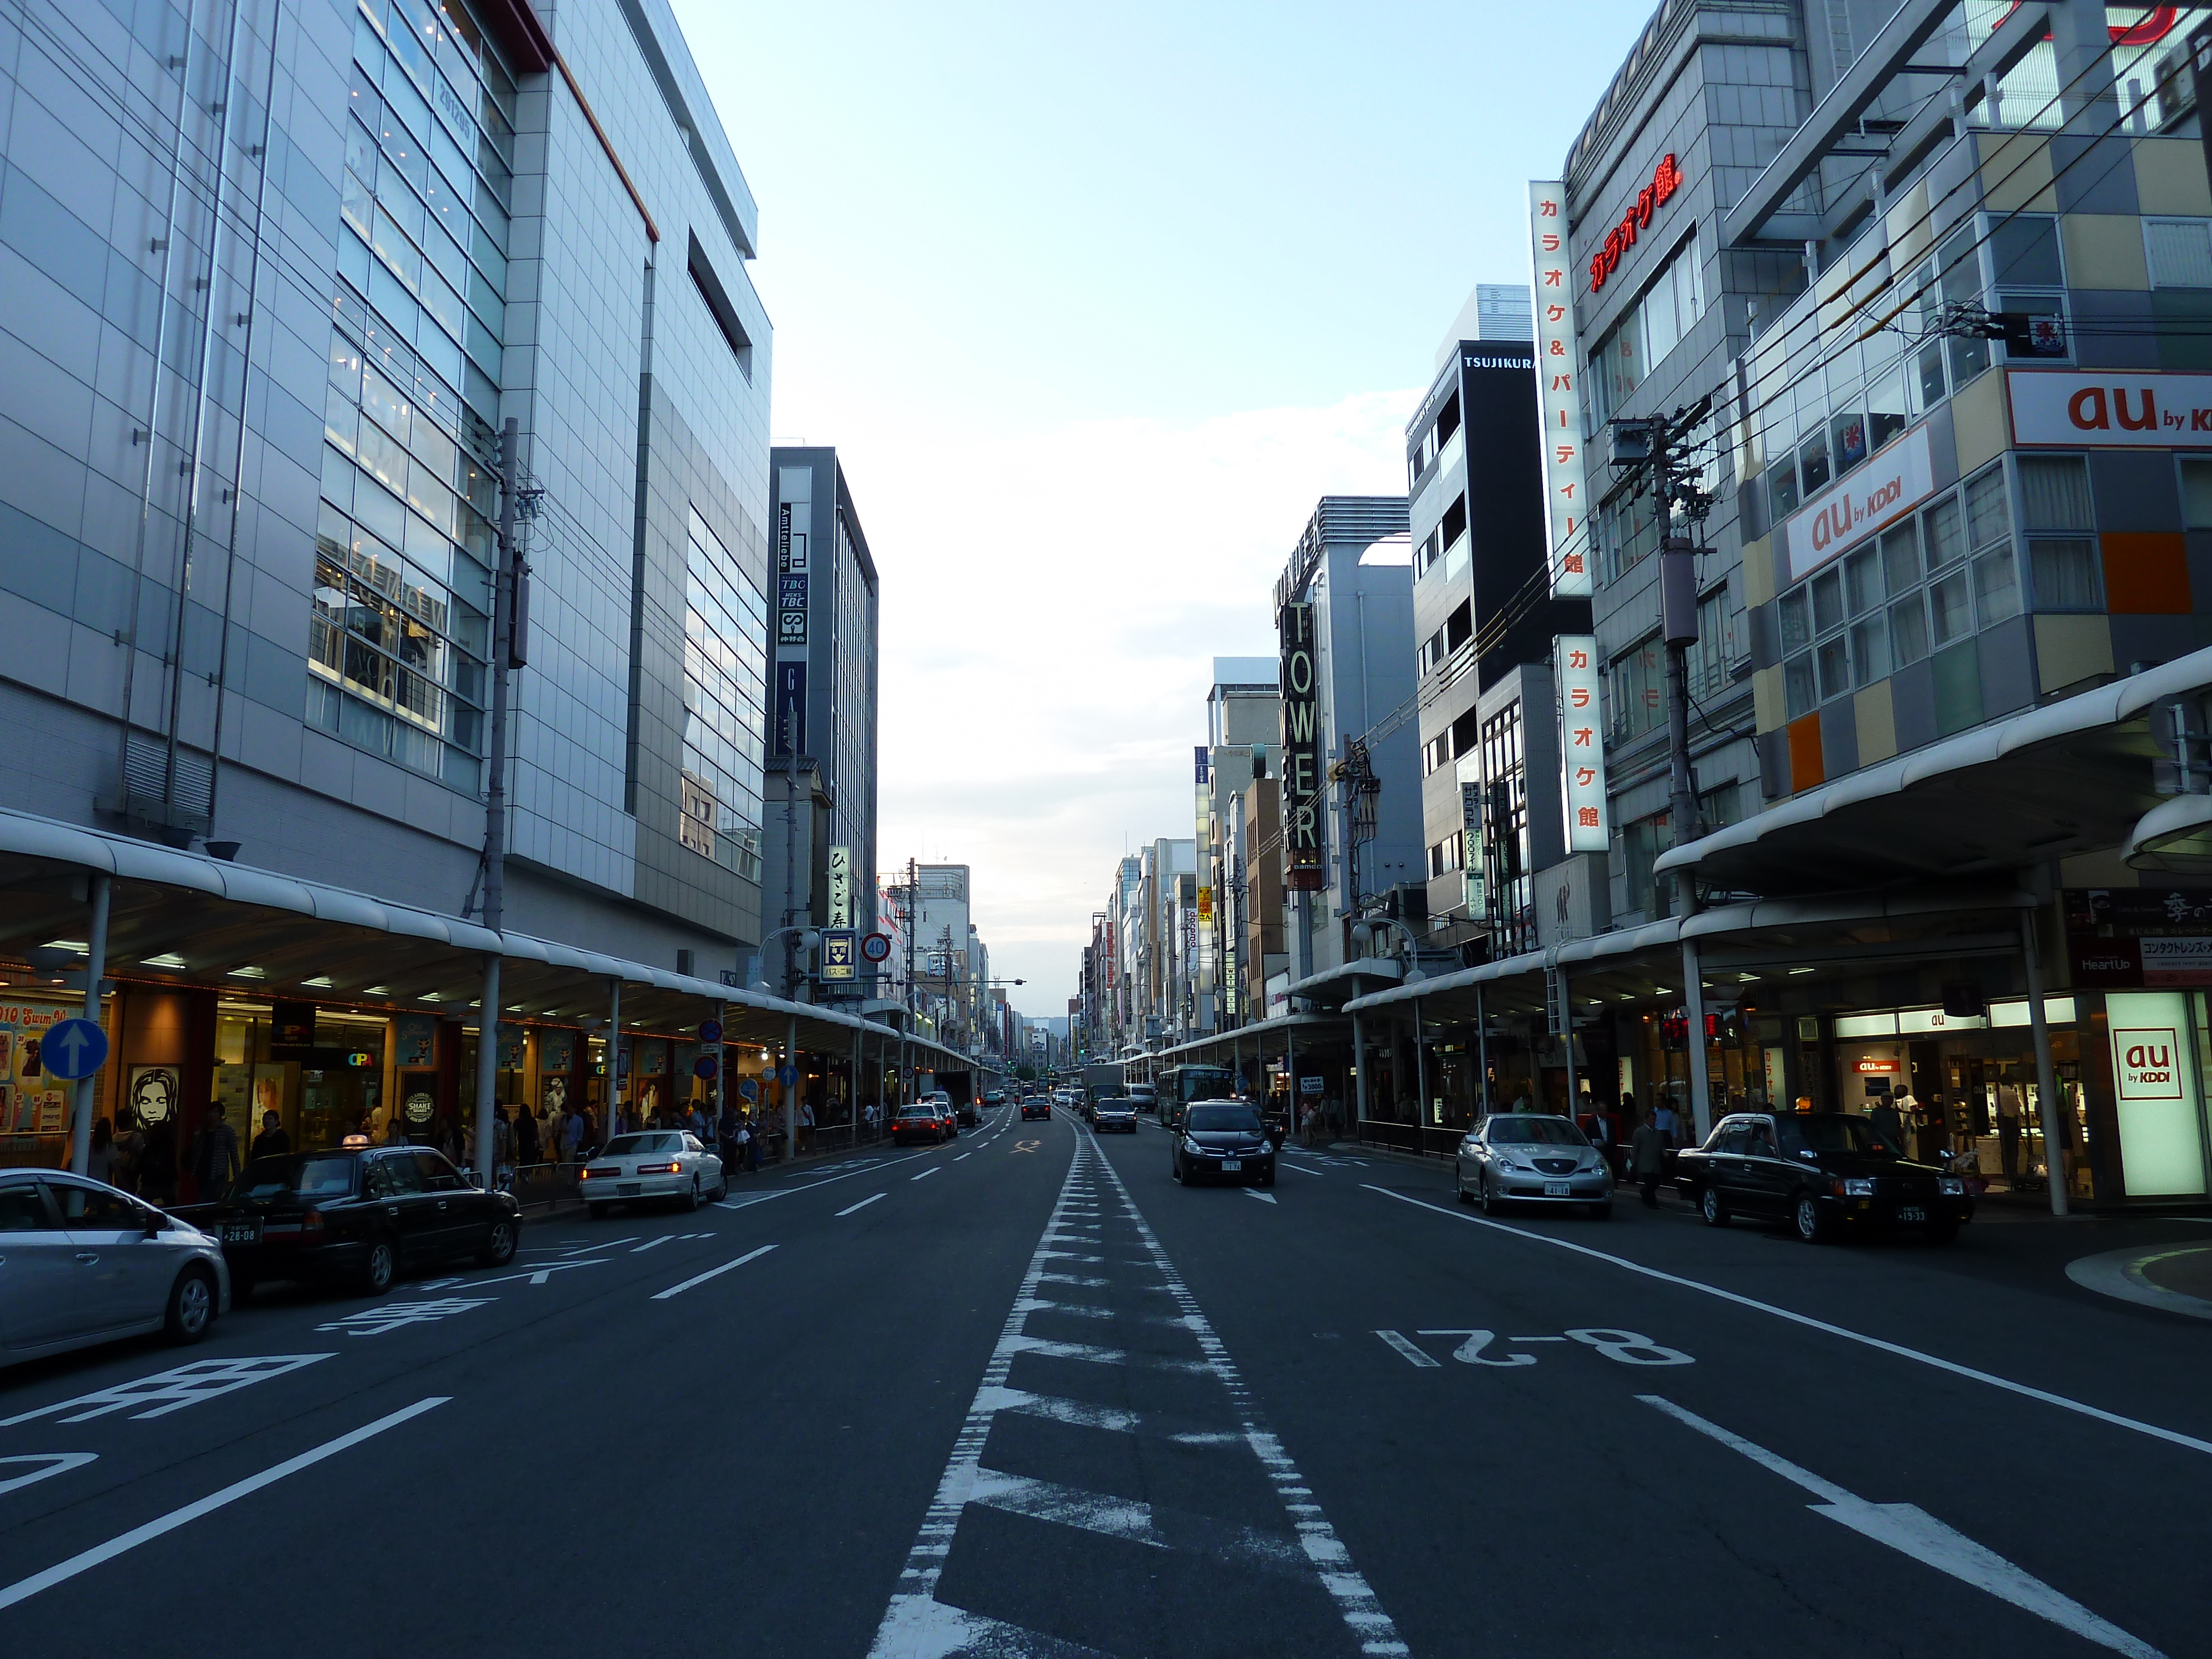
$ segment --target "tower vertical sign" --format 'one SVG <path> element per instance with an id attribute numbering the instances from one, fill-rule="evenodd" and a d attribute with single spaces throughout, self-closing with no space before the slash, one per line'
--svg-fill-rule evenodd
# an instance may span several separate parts
<path id="1" fill-rule="evenodd" d="M 1319 891 L 1326 887 L 1325 861 L 1321 836 L 1320 757 L 1318 740 L 1317 677 L 1311 604 L 1298 602 L 1285 605 L 1280 612 L 1281 811 L 1286 890 Z"/>
<path id="2" fill-rule="evenodd" d="M 1554 657 L 1558 689 L 1562 778 L 1568 849 L 1571 853 L 1606 852 L 1610 845 L 1596 642 L 1593 635 L 1563 635 L 1554 638 Z"/>
<path id="3" fill-rule="evenodd" d="M 1592 592 L 1581 410 L 1577 385 L 1578 355 L 1573 312 L 1574 285 L 1569 277 L 1568 235 L 1565 185 L 1560 181 L 1534 181 L 1528 188 L 1534 269 L 1533 311 L 1537 362 L 1536 380 L 1549 530 L 1550 591 L 1555 597 L 1587 598 Z"/>

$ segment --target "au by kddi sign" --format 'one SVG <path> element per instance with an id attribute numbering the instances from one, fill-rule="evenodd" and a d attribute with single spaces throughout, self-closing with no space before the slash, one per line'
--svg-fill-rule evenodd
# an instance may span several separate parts
<path id="1" fill-rule="evenodd" d="M 1281 811 L 1286 890 L 1319 891 L 1326 887 L 1325 857 L 1322 837 L 1317 678 L 1311 605 L 1299 601 L 1284 605 L 1280 614 Z"/>

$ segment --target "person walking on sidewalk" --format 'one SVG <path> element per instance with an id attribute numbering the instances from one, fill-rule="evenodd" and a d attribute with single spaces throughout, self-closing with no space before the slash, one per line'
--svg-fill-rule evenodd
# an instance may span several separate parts
<path id="1" fill-rule="evenodd" d="M 270 1109 L 263 1113 L 263 1128 L 252 1143 L 249 1156 L 252 1159 L 288 1155 L 290 1150 L 289 1136 L 281 1125 L 281 1117 L 277 1111 Z"/>
<path id="2" fill-rule="evenodd" d="M 1664 1170 L 1664 1158 L 1668 1139 L 1657 1125 L 1656 1113 L 1640 1122 L 1634 1133 L 1630 1147 L 1631 1170 L 1639 1188 L 1643 1204 L 1647 1207 L 1657 1207 L 1657 1192 Z"/>
<path id="3" fill-rule="evenodd" d="M 799 1152 L 811 1152 L 815 1118 L 811 1102 L 803 1100 L 800 1103 L 798 1120 Z"/>
<path id="4" fill-rule="evenodd" d="M 236 1132 L 224 1121 L 224 1107 L 221 1102 L 210 1102 L 202 1127 L 191 1143 L 187 1162 L 189 1170 L 198 1183 L 198 1202 L 214 1202 L 224 1195 L 240 1166 Z"/>

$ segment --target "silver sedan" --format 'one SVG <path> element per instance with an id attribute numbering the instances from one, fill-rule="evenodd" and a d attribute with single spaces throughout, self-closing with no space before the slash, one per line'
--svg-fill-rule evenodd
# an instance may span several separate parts
<path id="1" fill-rule="evenodd" d="M 228 1271 L 219 1242 L 203 1231 L 105 1183 L 64 1172 L 21 1169 L 0 1171 L 0 1365 L 131 1336 L 161 1331 L 176 1343 L 197 1342 L 231 1304 Z"/>
<path id="2" fill-rule="evenodd" d="M 1476 1203 L 1487 1214 L 1504 1203 L 1583 1206 L 1593 1218 L 1604 1218 L 1611 1213 L 1613 1180 L 1602 1156 L 1570 1119 L 1549 1114 L 1495 1114 L 1463 1137 L 1455 1157 L 1455 1178 L 1460 1201 Z"/>
<path id="3" fill-rule="evenodd" d="M 729 1186 L 721 1159 L 687 1131 L 660 1130 L 618 1134 L 580 1171 L 580 1188 L 592 1217 L 603 1217 L 613 1203 L 673 1199 L 692 1212 L 702 1203 L 726 1198 Z"/>

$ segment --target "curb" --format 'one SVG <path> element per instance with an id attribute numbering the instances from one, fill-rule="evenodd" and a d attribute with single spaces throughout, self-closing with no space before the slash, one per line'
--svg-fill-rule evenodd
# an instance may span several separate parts
<path id="1" fill-rule="evenodd" d="M 2212 1320 L 2212 1301 L 2162 1287 L 2150 1281 L 2142 1270 L 2151 1263 L 2176 1255 L 2198 1253 L 2207 1247 L 2199 1245 L 2149 1250 L 2130 1248 L 2094 1255 L 2069 1262 L 2064 1270 L 2069 1279 L 2081 1287 L 2112 1297 L 2201 1320 Z"/>

